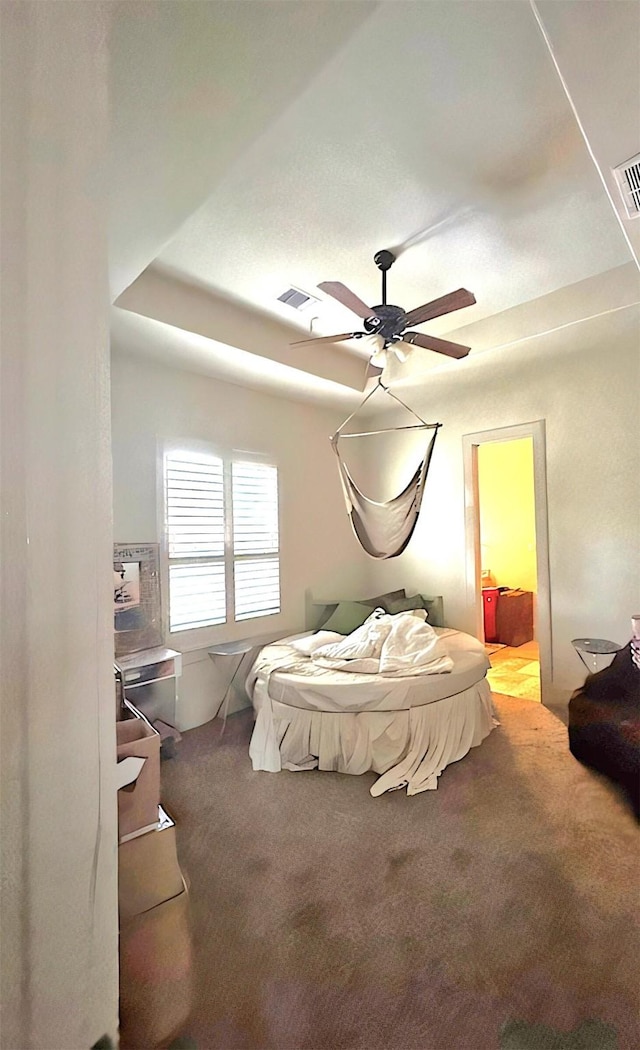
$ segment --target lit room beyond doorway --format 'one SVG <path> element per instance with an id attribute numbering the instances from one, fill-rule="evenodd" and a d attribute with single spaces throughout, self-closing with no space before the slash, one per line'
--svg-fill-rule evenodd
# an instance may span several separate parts
<path id="1" fill-rule="evenodd" d="M 487 677 L 494 692 L 540 702 L 540 671 L 538 642 L 536 636 L 536 611 L 537 577 L 534 486 L 533 441 L 530 437 L 513 440 L 484 442 L 478 446 L 478 481 L 485 641 L 492 667 Z"/>

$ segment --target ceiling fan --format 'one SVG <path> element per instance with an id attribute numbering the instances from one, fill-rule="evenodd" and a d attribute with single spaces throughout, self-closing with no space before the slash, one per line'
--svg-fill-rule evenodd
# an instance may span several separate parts
<path id="1" fill-rule="evenodd" d="M 355 331 L 332 336 L 311 338 L 293 342 L 292 346 L 309 345 L 313 343 L 333 343 L 375 335 L 383 340 L 382 346 L 372 357 L 371 364 L 384 363 L 383 352 L 391 348 L 402 361 L 406 359 L 400 343 L 418 346 L 457 359 L 467 357 L 470 347 L 409 330 L 413 327 L 435 318 L 474 304 L 476 300 L 472 293 L 463 288 L 457 290 L 416 308 L 406 313 L 401 307 L 387 304 L 386 274 L 397 257 L 391 251 L 383 250 L 376 253 L 373 260 L 382 273 L 382 304 L 372 307 L 367 306 L 357 295 L 341 282 L 333 281 L 320 283 L 317 287 L 362 318 L 364 331 Z"/>

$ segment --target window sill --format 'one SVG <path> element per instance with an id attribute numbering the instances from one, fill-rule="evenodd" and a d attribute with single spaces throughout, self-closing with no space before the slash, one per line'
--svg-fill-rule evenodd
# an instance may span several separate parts
<path id="1" fill-rule="evenodd" d="M 183 654 L 209 648 L 216 645 L 234 642 L 244 639 L 269 633 L 280 633 L 282 637 L 304 629 L 286 622 L 282 613 L 267 616 L 257 617 L 223 624 L 208 628 L 200 628 L 193 631 L 171 633 L 167 633 L 167 644 Z"/>

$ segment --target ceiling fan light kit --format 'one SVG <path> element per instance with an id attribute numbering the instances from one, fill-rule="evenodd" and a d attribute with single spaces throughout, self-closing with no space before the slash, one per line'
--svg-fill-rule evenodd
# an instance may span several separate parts
<path id="1" fill-rule="evenodd" d="M 390 250 L 381 250 L 375 254 L 374 261 L 382 275 L 382 303 L 371 308 L 345 285 L 337 281 L 328 281 L 317 285 L 320 290 L 333 298 L 362 319 L 364 330 L 323 337 L 300 340 L 290 345 L 296 346 L 317 343 L 333 343 L 370 336 L 377 336 L 382 340 L 382 344 L 372 357 L 371 362 L 377 366 L 385 363 L 387 350 L 391 349 L 402 363 L 407 359 L 407 351 L 401 344 L 420 347 L 459 360 L 469 355 L 470 347 L 409 330 L 413 327 L 462 308 L 473 305 L 476 301 L 474 294 L 461 288 L 422 305 L 406 313 L 401 307 L 387 303 L 387 273 L 397 257 Z"/>

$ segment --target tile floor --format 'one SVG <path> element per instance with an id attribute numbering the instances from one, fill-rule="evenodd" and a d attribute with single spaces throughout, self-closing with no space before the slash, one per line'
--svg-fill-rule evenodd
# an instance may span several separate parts
<path id="1" fill-rule="evenodd" d="M 540 679 L 539 650 L 537 641 L 530 641 L 518 647 L 487 645 L 491 667 L 487 678 L 493 691 L 507 695 L 540 702 Z"/>

